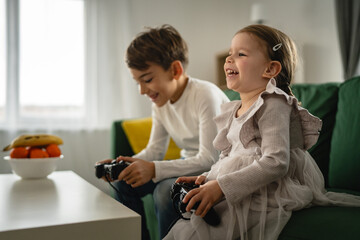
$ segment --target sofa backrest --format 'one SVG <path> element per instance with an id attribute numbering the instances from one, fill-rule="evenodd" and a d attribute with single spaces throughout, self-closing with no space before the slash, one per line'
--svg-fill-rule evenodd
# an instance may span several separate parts
<path id="1" fill-rule="evenodd" d="M 292 85 L 292 90 L 294 94 L 301 103 L 302 107 L 306 108 L 312 115 L 319 117 L 322 121 L 322 127 L 318 141 L 309 151 L 312 156 L 318 165 L 324 176 L 325 182 L 325 186 L 328 187 L 329 158 L 330 154 L 331 142 L 337 109 L 338 97 L 339 83 L 330 83 L 314 84 L 308 83 L 310 84 L 296 84 Z"/>
<path id="2" fill-rule="evenodd" d="M 309 151 L 317 163 L 324 176 L 326 187 L 340 188 L 360 191 L 360 127 L 356 126 L 360 123 L 360 113 L 359 109 L 360 103 L 360 76 L 342 83 L 304 84 L 295 84 L 291 86 L 294 94 L 302 104 L 308 111 L 323 120 L 323 126 L 318 141 Z M 115 157 L 119 155 L 130 155 L 134 154 L 122 127 L 123 121 L 115 121 L 112 127 L 112 155 Z M 231 90 L 223 90 L 230 100 L 240 99 L 239 94 Z"/>
<path id="3" fill-rule="evenodd" d="M 126 135 L 133 152 L 137 154 L 146 147 L 150 138 L 151 131 L 152 125 L 152 117 L 147 118 L 124 120 L 122 122 L 122 127 Z M 179 159 L 181 157 L 180 154 L 181 149 L 176 145 L 172 138 L 170 139 L 167 151 L 165 154 L 164 159 L 165 160 Z"/>
<path id="4" fill-rule="evenodd" d="M 329 173 L 329 187 L 355 190 L 360 191 L 360 76 L 348 80 L 341 84 L 339 90 L 338 110 L 336 116 L 336 120 L 331 145 Z"/>
<path id="5" fill-rule="evenodd" d="M 131 156 L 138 153 L 147 146 L 150 137 L 152 122 L 152 117 L 147 118 L 129 119 L 120 120 L 112 122 L 111 133 L 111 155 L 113 159 L 121 155 L 124 156 Z M 168 148 L 164 158 L 165 160 L 176 159 L 180 158 L 180 149 L 170 137 L 170 140 Z"/>

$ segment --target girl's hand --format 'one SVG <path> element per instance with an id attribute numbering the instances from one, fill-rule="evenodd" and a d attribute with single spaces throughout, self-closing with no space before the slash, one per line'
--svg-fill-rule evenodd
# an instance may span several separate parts
<path id="1" fill-rule="evenodd" d="M 118 161 L 124 160 L 123 161 L 131 163 L 128 167 L 127 167 L 119 174 L 118 179 L 119 181 L 123 180 L 133 188 L 138 187 L 148 182 L 153 178 L 155 177 L 155 164 L 152 162 L 130 157 L 126 157 L 120 156 L 117 158 L 117 162 Z"/>
<path id="2" fill-rule="evenodd" d="M 174 182 L 179 183 L 179 182 L 192 183 L 198 185 L 200 185 L 204 183 L 206 179 L 206 177 L 201 175 L 199 176 L 194 176 L 184 177 L 180 177 Z"/>
<path id="3" fill-rule="evenodd" d="M 199 216 L 204 217 L 211 207 L 220 201 L 224 195 L 217 181 L 218 180 L 211 180 L 204 184 L 199 187 L 200 188 L 193 189 L 187 193 L 183 200 L 184 204 L 188 202 L 187 208 L 186 206 L 186 211 L 190 211 L 192 209 L 196 202 L 200 202 L 200 204 L 195 212 L 195 214 Z"/>

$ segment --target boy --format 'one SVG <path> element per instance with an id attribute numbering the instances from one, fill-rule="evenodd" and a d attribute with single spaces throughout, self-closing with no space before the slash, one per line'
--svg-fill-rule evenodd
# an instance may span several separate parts
<path id="1" fill-rule="evenodd" d="M 142 215 L 142 239 L 149 239 L 141 197 L 153 192 L 156 212 L 159 223 L 161 239 L 167 234 L 169 227 L 178 217 L 173 207 L 170 197 L 170 188 L 178 176 L 192 175 L 206 171 L 218 160 L 218 152 L 214 149 L 212 142 L 217 133 L 216 126 L 212 119 L 220 112 L 220 105 L 228 101 L 226 95 L 212 83 L 192 78 L 185 73 L 185 69 L 188 63 L 187 45 L 178 32 L 171 25 L 164 25 L 159 28 L 150 28 L 146 31 L 141 33 L 132 41 L 127 50 L 126 57 L 126 62 L 133 77 L 139 86 L 140 94 L 148 96 L 153 103 L 152 110 L 152 124 L 151 135 L 147 147 L 137 154 L 131 157 L 119 156 L 117 160 L 123 160 L 131 164 L 121 172 L 118 178 L 120 181 L 116 183 L 120 193 L 117 197 L 120 202 Z M 162 161 L 168 147 L 170 136 L 181 150 L 181 159 Z"/>

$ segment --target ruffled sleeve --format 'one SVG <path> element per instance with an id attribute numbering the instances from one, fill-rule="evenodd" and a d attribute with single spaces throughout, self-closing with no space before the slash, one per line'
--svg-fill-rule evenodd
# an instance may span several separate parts
<path id="1" fill-rule="evenodd" d="M 218 132 L 218 133 L 213 142 L 214 147 L 223 153 L 220 154 L 225 155 L 230 151 L 231 147 L 231 145 L 227 139 L 227 135 L 229 130 L 229 127 L 231 123 L 233 118 L 232 117 L 241 104 L 241 100 L 236 100 L 221 105 L 221 114 L 215 117 L 214 120 L 216 124 Z"/>
<path id="2" fill-rule="evenodd" d="M 317 142 L 322 125 L 322 121 L 317 117 L 316 117 L 311 114 L 305 109 L 299 106 L 298 100 L 294 96 L 290 96 L 280 89 L 276 87 L 276 81 L 272 78 L 267 85 L 266 90 L 263 92 L 261 94 L 255 103 L 247 117 L 243 126 L 240 133 L 240 139 L 245 149 L 253 138 L 255 129 L 254 128 L 254 123 L 253 118 L 254 116 L 264 104 L 264 101 L 267 95 L 276 94 L 284 97 L 287 102 L 287 104 L 293 107 L 294 111 L 296 111 L 300 117 L 300 119 L 302 130 L 304 142 L 304 149 L 307 150 L 313 146 Z"/>

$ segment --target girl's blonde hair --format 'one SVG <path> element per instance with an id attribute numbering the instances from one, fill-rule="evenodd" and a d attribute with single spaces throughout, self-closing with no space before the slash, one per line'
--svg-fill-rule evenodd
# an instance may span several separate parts
<path id="1" fill-rule="evenodd" d="M 259 24 L 254 25 L 250 25 L 238 31 L 236 34 L 241 33 L 247 33 L 251 34 L 255 36 L 261 41 L 265 44 L 265 50 L 267 55 L 271 60 L 275 61 L 279 61 L 282 67 L 281 71 L 275 78 L 277 87 L 281 89 L 289 95 L 293 95 L 290 86 L 291 82 L 294 77 L 296 64 L 297 64 L 297 52 L 295 44 L 292 39 L 282 32 L 274 28 L 265 25 Z M 280 48 L 278 44 L 281 44 Z"/>

